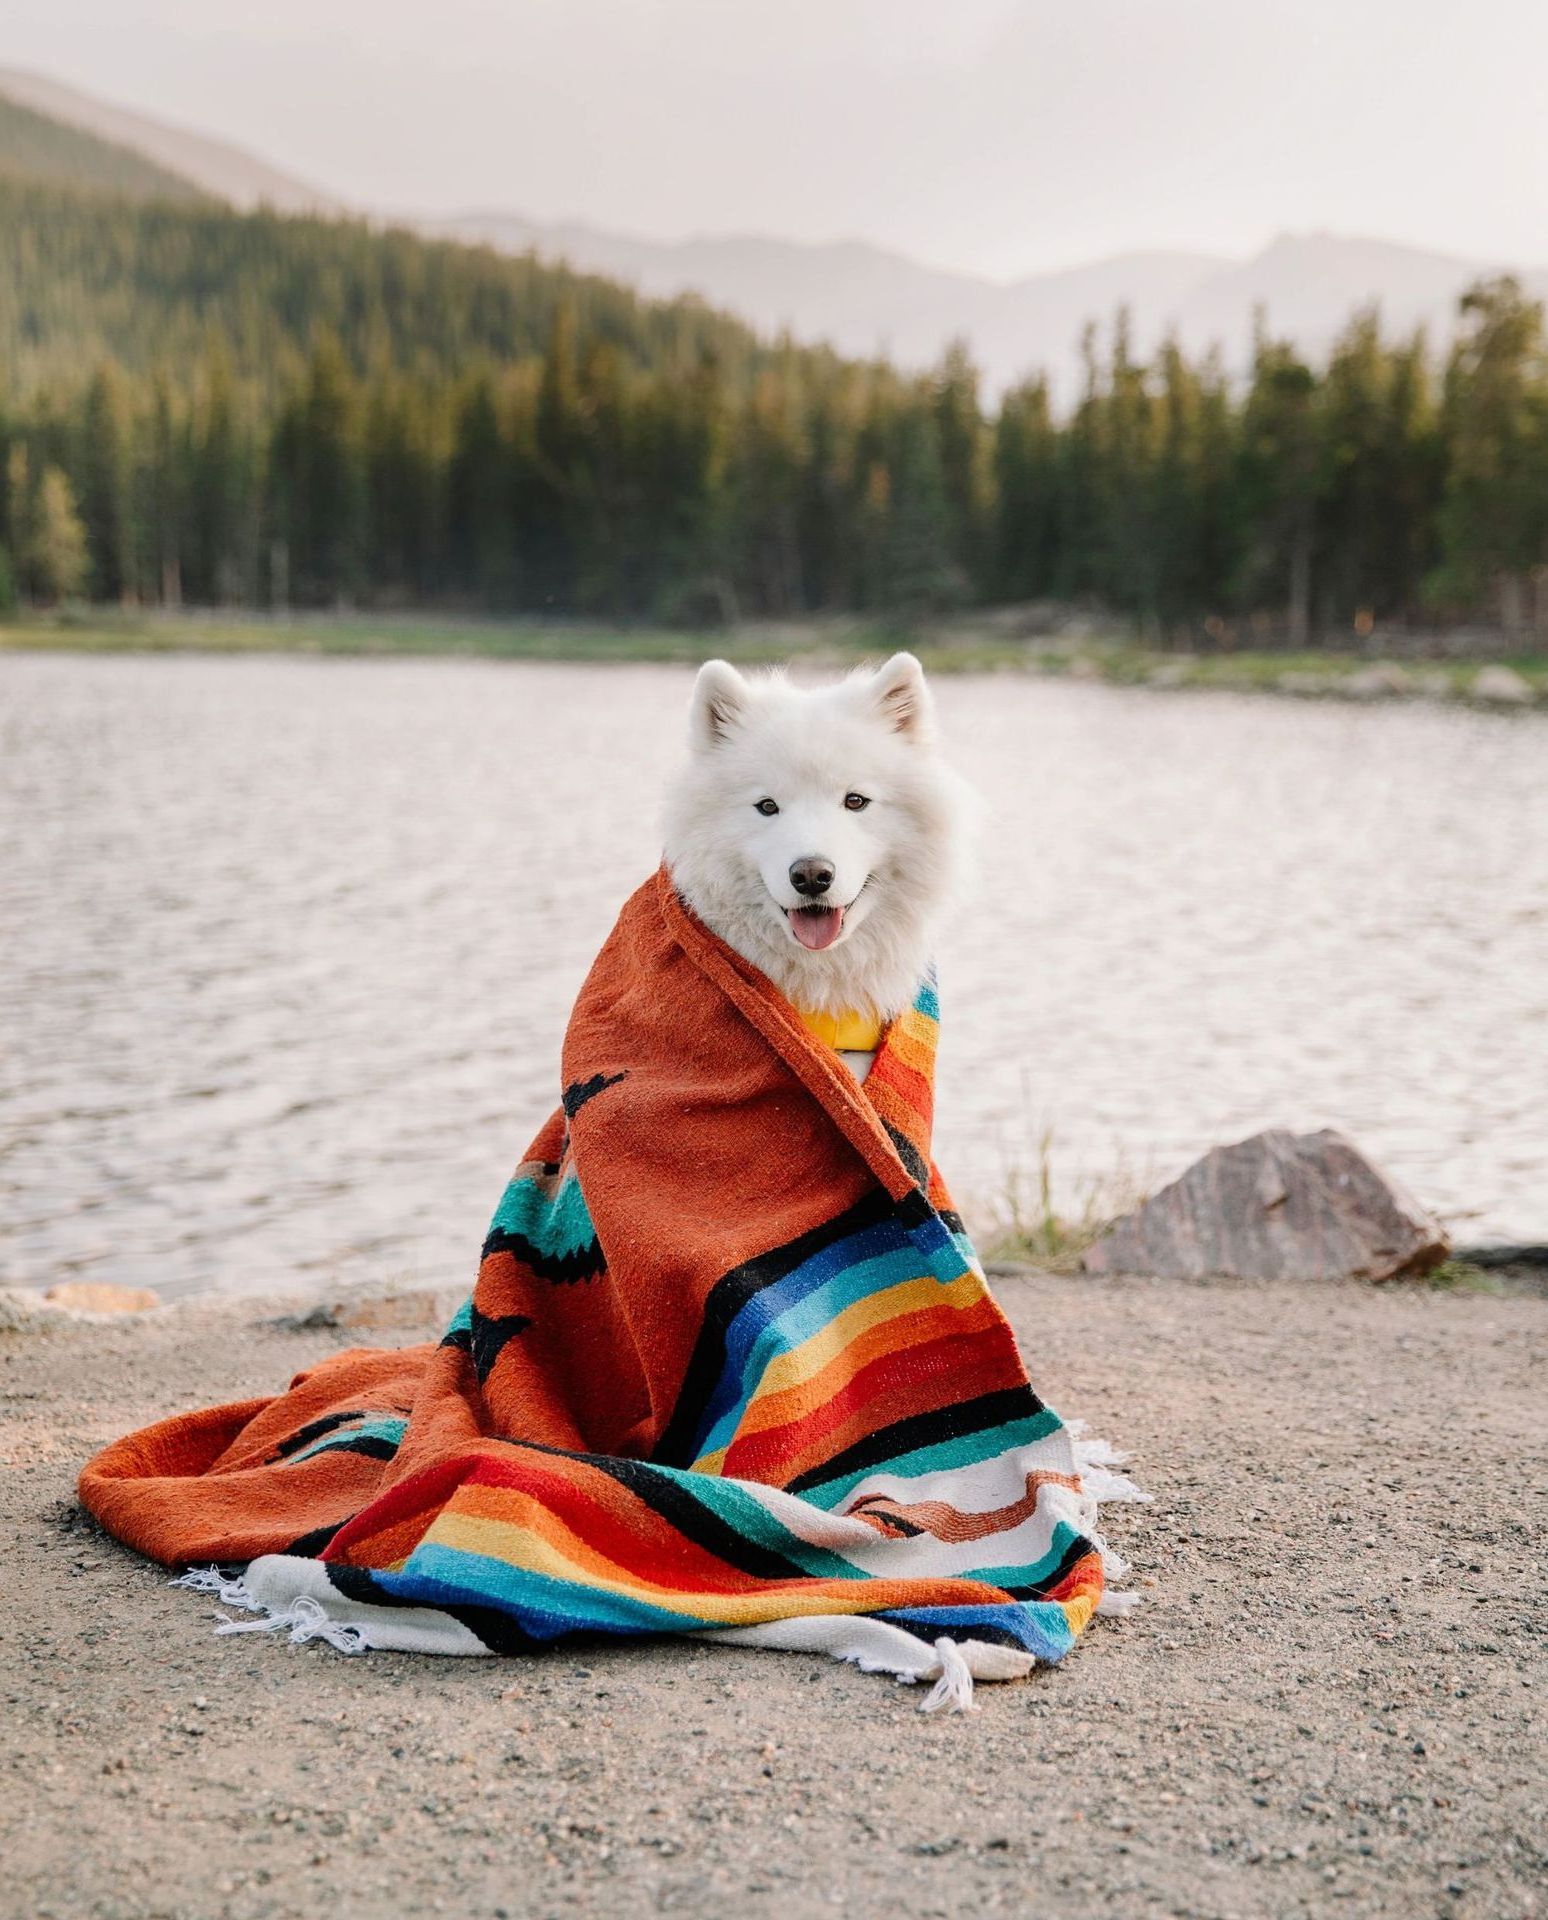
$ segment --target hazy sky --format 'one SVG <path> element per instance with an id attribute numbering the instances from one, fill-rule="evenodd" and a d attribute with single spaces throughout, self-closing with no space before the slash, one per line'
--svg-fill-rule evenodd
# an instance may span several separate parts
<path id="1" fill-rule="evenodd" d="M 355 203 L 410 212 L 504 208 L 653 235 L 756 230 L 804 239 L 864 237 L 943 265 L 1004 276 L 1144 245 L 1247 254 L 1279 231 L 1328 228 L 1534 264 L 1548 260 L 1548 4 L 1534 0 L 756 0 L 24 0 L 0 8 L 0 63 L 31 66 L 145 111 L 220 135 Z"/>

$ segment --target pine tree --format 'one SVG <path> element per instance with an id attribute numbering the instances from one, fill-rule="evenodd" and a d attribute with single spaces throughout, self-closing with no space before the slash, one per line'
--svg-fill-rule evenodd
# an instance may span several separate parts
<path id="1" fill-rule="evenodd" d="M 33 598 L 46 606 L 74 599 L 82 594 L 91 578 L 91 560 L 86 529 L 78 513 L 69 480 L 57 465 L 43 468 L 28 514 L 28 539 L 21 557 L 24 577 Z"/>
<path id="2" fill-rule="evenodd" d="M 484 369 L 472 377 L 461 399 L 447 476 L 447 549 L 449 576 L 454 592 L 490 609 L 510 605 L 514 599 L 516 576 L 516 533 L 509 456 L 489 372 Z"/>
<path id="3" fill-rule="evenodd" d="M 886 522 L 882 545 L 882 568 L 875 603 L 904 624 L 960 604 L 967 595 L 967 581 L 952 554 L 952 529 L 937 423 L 928 392 L 910 394 L 896 413 L 887 465 Z"/>
<path id="4" fill-rule="evenodd" d="M 1319 390 L 1318 546 L 1324 582 L 1325 617 L 1329 627 L 1367 631 L 1374 619 L 1399 617 L 1407 608 L 1425 565 L 1425 526 L 1434 518 L 1435 498 L 1427 477 L 1431 466 L 1429 401 L 1422 340 L 1396 350 L 1384 344 L 1374 310 L 1356 316 L 1334 347 Z"/>
<path id="5" fill-rule="evenodd" d="M 291 590 L 302 604 L 349 604 L 361 590 L 365 526 L 365 495 L 357 389 L 337 338 L 325 334 L 312 351 L 304 383 L 283 407 L 276 428 L 272 466 L 275 521 L 285 545 Z"/>
<path id="6" fill-rule="evenodd" d="M 646 609 L 674 623 L 719 625 L 737 616 L 726 484 L 731 421 L 723 388 L 723 371 L 712 354 L 703 354 L 683 376 L 649 382 L 641 412 L 641 449 L 649 547 L 653 565 L 647 588 Z"/>
<path id="7" fill-rule="evenodd" d="M 1152 615 L 1162 636 L 1191 614 L 1196 614 L 1208 590 L 1201 563 L 1201 545 L 1206 536 L 1206 497 L 1205 392 L 1202 378 L 1188 361 L 1174 336 L 1162 344 L 1156 375 L 1154 442 L 1149 480 L 1148 524 L 1152 543 Z"/>
<path id="8" fill-rule="evenodd" d="M 1080 350 L 1083 373 L 1080 398 L 1060 438 L 1059 521 L 1057 535 L 1058 562 L 1055 589 L 1059 598 L 1075 599 L 1101 590 L 1105 577 L 1104 564 L 1109 543 L 1104 496 L 1105 398 L 1096 351 L 1096 328 L 1089 324 L 1082 332 Z"/>
<path id="9" fill-rule="evenodd" d="M 806 608 L 817 610 L 856 606 L 858 589 L 860 485 L 857 476 L 857 447 L 870 371 L 823 356 L 803 355 L 804 400 L 802 410 L 802 430 L 806 453 L 797 509 L 798 538 Z"/>
<path id="10" fill-rule="evenodd" d="M 1099 493 L 1106 536 L 1101 543 L 1100 575 L 1109 599 L 1138 616 L 1148 637 L 1154 637 L 1161 606 L 1161 561 L 1157 521 L 1158 417 L 1146 370 L 1133 356 L 1129 313 L 1121 309 L 1116 321 L 1099 446 Z"/>
<path id="11" fill-rule="evenodd" d="M 1518 282 L 1508 277 L 1475 286 L 1461 302 L 1467 329 L 1453 351 L 1447 375 L 1444 412 L 1447 476 L 1441 519 L 1443 570 L 1433 589 L 1437 594 L 1466 601 L 1494 589 L 1507 630 L 1519 630 L 1525 620 L 1527 576 L 1548 562 L 1548 353 L 1542 304 L 1525 298 Z"/>
<path id="12" fill-rule="evenodd" d="M 762 613 L 784 618 L 799 613 L 806 606 L 806 587 L 801 546 L 801 508 L 810 452 L 804 429 L 798 384 L 792 364 L 760 374 L 736 434 L 731 473 L 734 517 L 739 533 L 735 570 L 740 601 Z"/>
<path id="13" fill-rule="evenodd" d="M 1304 648 L 1310 639 L 1318 473 L 1315 374 L 1287 343 L 1271 341 L 1259 324 L 1251 378 L 1242 418 L 1241 492 L 1248 525 L 1244 588 L 1249 607 L 1283 612 L 1290 645 Z"/>
<path id="14" fill-rule="evenodd" d="M 186 460 L 188 475 L 188 531 L 187 584 L 191 597 L 207 604 L 231 605 L 251 596 L 256 589 L 256 524 L 258 511 L 256 461 L 241 417 L 230 357 L 219 338 L 211 341 L 204 363 Z"/>
<path id="15" fill-rule="evenodd" d="M 572 603 L 577 575 L 576 494 L 585 425 L 584 405 L 580 387 L 576 312 L 567 302 L 555 311 L 543 361 L 533 424 L 530 473 L 521 491 L 523 546 L 535 604 L 541 608 L 562 608 Z"/>
<path id="16" fill-rule="evenodd" d="M 158 368 L 152 379 L 149 413 L 140 430 L 135 507 L 139 575 L 145 583 L 146 595 L 175 610 L 183 598 L 184 493 L 188 454 L 186 440 L 174 401 L 171 378 L 166 368 Z"/>
<path id="17" fill-rule="evenodd" d="M 119 601 L 136 596 L 129 408 L 122 380 L 115 367 L 103 366 L 97 370 L 86 391 L 82 413 L 78 456 L 72 464 L 79 490 L 79 514 L 86 533 L 89 567 L 86 584 L 94 600 Z"/>
<path id="18" fill-rule="evenodd" d="M 1046 378 L 1039 377 L 1008 392 L 1002 400 L 994 434 L 993 469 L 994 524 L 993 561 L 988 583 L 991 593 L 1009 601 L 1050 598 L 1058 580 L 1060 512 L 1060 450 Z"/>
<path id="19" fill-rule="evenodd" d="M 1217 350 L 1212 350 L 1199 370 L 1195 486 L 1192 517 L 1191 570 L 1179 604 L 1217 642 L 1227 630 L 1224 615 L 1234 610 L 1250 534 L 1242 506 L 1240 422 L 1228 378 Z"/>
<path id="20" fill-rule="evenodd" d="M 392 370 L 384 368 L 371 384 L 364 438 L 366 516 L 364 572 L 372 599 L 423 604 L 445 585 L 441 575 L 448 464 L 437 445 L 436 415 L 446 405 L 438 389 L 433 398 Z M 505 508 L 500 535 L 506 557 L 506 582 L 514 537 L 502 475 L 496 489 Z M 459 587 L 465 588 L 470 569 L 462 566 L 451 569 Z"/>
<path id="21" fill-rule="evenodd" d="M 965 595 L 982 585 L 989 557 L 989 523 L 990 446 L 979 396 L 979 377 L 965 341 L 952 342 L 932 380 L 933 415 L 943 491 L 946 546 Z"/>

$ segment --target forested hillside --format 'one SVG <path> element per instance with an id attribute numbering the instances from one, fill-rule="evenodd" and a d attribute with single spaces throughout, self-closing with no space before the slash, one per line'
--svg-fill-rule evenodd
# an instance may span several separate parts
<path id="1" fill-rule="evenodd" d="M 0 92 L 0 176 L 17 176 L 91 189 L 101 189 L 137 197 L 155 197 L 187 202 L 200 197 L 198 189 L 189 181 L 133 151 L 36 112 Z"/>
<path id="2" fill-rule="evenodd" d="M 64 128 L 91 139 L 119 155 L 150 163 L 163 180 L 168 178 L 208 199 L 245 210 L 265 206 L 284 212 L 338 214 L 345 210 L 326 194 L 239 147 L 186 126 L 165 122 L 32 69 L 0 64 L 0 96 Z M 145 185 L 142 176 L 121 171 L 90 183 L 140 195 L 158 190 Z M 26 169 L 35 177 L 80 180 L 44 165 Z M 205 111 L 218 118 L 222 111 L 219 93 L 212 93 L 201 103 Z"/>
<path id="3" fill-rule="evenodd" d="M 98 358 L 111 358 L 131 374 L 185 363 L 217 342 L 237 378 L 272 398 L 323 332 L 338 340 L 355 371 L 412 371 L 424 377 L 463 370 L 476 358 L 510 363 L 541 353 L 561 304 L 573 309 L 595 341 L 609 343 L 642 363 L 664 363 L 679 353 L 704 353 L 740 368 L 756 350 L 751 330 L 692 301 L 649 302 L 608 281 L 452 242 L 437 242 L 363 223 L 260 212 L 242 215 L 213 202 L 190 206 L 75 193 L 44 184 L 0 178 L 0 360 L 20 390 L 78 376 Z"/>
<path id="4" fill-rule="evenodd" d="M 1241 632 L 1335 639 L 1378 622 L 1485 616 L 1523 625 L 1548 594 L 1548 355 L 1542 310 L 1506 280 L 1471 295 L 1457 347 L 1438 365 L 1421 340 L 1386 341 L 1373 316 L 1356 316 L 1325 367 L 1261 337 L 1245 384 L 1173 347 L 1141 365 L 1121 321 L 1087 344 L 1084 394 L 1063 418 L 1033 376 L 989 416 L 962 352 L 925 377 L 758 339 L 695 302 L 658 303 L 562 269 L 349 223 L 118 199 L 0 178 L 0 592 L 44 602 L 77 595 L 154 604 L 409 605 L 679 618 L 857 609 L 899 618 L 975 600 L 1081 598 L 1133 616 L 1155 637 Z"/>

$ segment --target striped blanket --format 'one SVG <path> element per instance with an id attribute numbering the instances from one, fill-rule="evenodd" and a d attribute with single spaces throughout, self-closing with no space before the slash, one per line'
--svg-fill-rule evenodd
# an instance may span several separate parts
<path id="1" fill-rule="evenodd" d="M 663 869 L 630 899 L 579 995 L 563 1047 L 563 1100 L 506 1186 L 488 1233 L 474 1291 L 436 1346 L 342 1352 L 297 1376 L 283 1395 L 174 1417 L 110 1445 L 81 1474 L 82 1501 L 113 1533 L 257 1618 L 227 1629 L 279 1627 L 336 1644 L 468 1654 L 526 1652 L 572 1634 L 692 1633 L 744 1645 L 818 1651 L 935 1685 L 929 1704 L 965 1704 L 975 1678 L 1007 1678 L 1065 1655 L 1103 1595 L 1095 1500 L 1134 1492 L 1037 1397 L 929 1154 L 938 1003 L 931 983 L 887 1030 L 863 1085 L 813 1036 L 773 986 L 686 911 Z"/>

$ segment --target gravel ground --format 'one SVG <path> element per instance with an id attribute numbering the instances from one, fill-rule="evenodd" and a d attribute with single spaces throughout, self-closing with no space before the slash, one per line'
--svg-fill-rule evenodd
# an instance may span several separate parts
<path id="1" fill-rule="evenodd" d="M 214 1638 L 210 1607 L 101 1535 L 72 1502 L 76 1467 L 103 1440 L 169 1410 L 271 1389 L 325 1350 L 376 1336 L 270 1327 L 254 1302 L 197 1303 L 129 1320 L 0 1334 L 0 1605 L 5 1785 L 0 1797 L 0 1911 L 12 1915 L 148 1920 L 148 1916 L 687 1915 L 1404 1915 L 1509 1920 L 1546 1911 L 1542 1623 L 1547 1300 L 1348 1288 L 1254 1289 L 1034 1278 L 1000 1286 L 1047 1396 L 1129 1450 L 1155 1505 L 1113 1510 L 1111 1528 L 1149 1592 L 1134 1616 L 1098 1627 L 1064 1666 L 980 1695 L 972 1716 L 921 1717 L 917 1692 L 831 1664 L 685 1645 L 570 1649 L 538 1662 L 444 1661 L 380 1654 L 357 1660 L 259 1635 Z"/>

